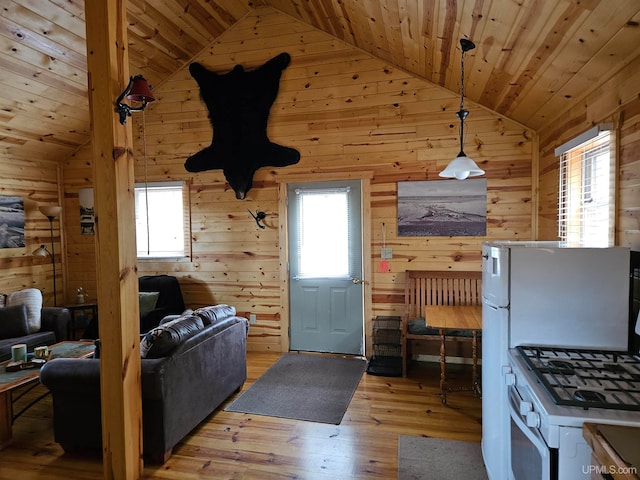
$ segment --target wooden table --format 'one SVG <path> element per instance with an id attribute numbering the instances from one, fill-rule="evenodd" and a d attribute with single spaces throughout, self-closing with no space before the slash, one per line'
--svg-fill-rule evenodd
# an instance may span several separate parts
<path id="1" fill-rule="evenodd" d="M 70 312 L 71 316 L 71 320 L 69 324 L 68 331 L 68 338 L 76 341 L 78 336 L 77 332 L 79 329 L 77 317 L 79 313 L 84 313 L 90 312 L 90 319 L 97 319 L 98 309 L 97 303 L 90 303 L 74 304 L 70 304 L 65 306 Z M 85 324 L 82 328 L 86 328 Z"/>
<path id="2" fill-rule="evenodd" d="M 14 419 L 12 405 L 12 391 L 19 387 L 39 379 L 39 368 L 34 368 L 22 370 L 14 372 L 6 372 L 6 366 L 10 361 L 0 362 L 0 450 L 10 443 L 12 438 L 12 424 Z M 64 357 L 84 358 L 92 355 L 94 346 L 92 342 L 84 342 L 69 341 L 57 343 L 49 347 L 51 354 L 51 358 Z"/>
<path id="3" fill-rule="evenodd" d="M 473 363 L 472 376 L 472 389 L 475 394 L 478 394 L 480 390 L 477 378 L 477 361 L 478 333 L 482 328 L 482 306 L 425 306 L 425 316 L 428 326 L 439 329 L 441 343 L 440 348 L 440 359 L 441 373 L 440 386 L 442 403 L 446 405 L 446 393 L 447 389 L 446 370 L 446 355 L 445 336 L 453 330 L 466 330 L 471 332 L 472 338 L 472 359 Z"/>

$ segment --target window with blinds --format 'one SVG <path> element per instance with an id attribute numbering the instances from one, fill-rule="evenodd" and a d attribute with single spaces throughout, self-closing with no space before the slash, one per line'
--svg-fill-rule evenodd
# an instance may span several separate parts
<path id="1" fill-rule="evenodd" d="M 559 208 L 558 233 L 561 240 L 571 245 L 581 246 L 602 247 L 614 245 L 615 179 L 615 163 L 612 147 L 612 136 L 609 130 L 597 127 L 591 131 L 560 148 Z"/>
<path id="2" fill-rule="evenodd" d="M 135 184 L 135 206 L 137 258 L 148 258 L 183 257 L 188 255 L 189 249 L 188 233 L 189 229 L 188 194 L 184 182 L 152 182 L 152 183 Z"/>

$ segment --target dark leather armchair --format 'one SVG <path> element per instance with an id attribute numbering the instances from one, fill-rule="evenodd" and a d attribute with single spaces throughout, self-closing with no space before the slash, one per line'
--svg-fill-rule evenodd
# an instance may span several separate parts
<path id="1" fill-rule="evenodd" d="M 140 321 L 140 332 L 145 333 L 159 324 L 162 319 L 168 315 L 180 315 L 186 310 L 180 285 L 176 277 L 168 275 L 151 275 L 139 277 L 139 292 L 159 292 L 158 298 L 154 309 L 141 316 Z M 87 327 L 82 338 L 91 339 L 99 338 L 98 320 L 94 317 Z"/>
<path id="2" fill-rule="evenodd" d="M 165 275 L 155 275 L 153 276 L 143 276 L 139 278 L 139 291 L 144 292 L 159 292 L 158 299 L 155 308 L 149 312 L 140 319 L 140 329 L 141 333 L 147 332 L 152 328 L 158 325 L 163 318 L 168 315 L 179 315 L 184 312 L 185 306 L 179 282 L 176 277 Z"/>

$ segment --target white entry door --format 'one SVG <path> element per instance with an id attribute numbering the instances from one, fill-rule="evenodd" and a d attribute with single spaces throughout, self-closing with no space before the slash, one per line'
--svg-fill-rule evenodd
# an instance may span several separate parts
<path id="1" fill-rule="evenodd" d="M 296 350 L 360 355 L 364 355 L 364 322 L 363 311 L 362 260 L 361 184 L 359 180 L 295 184 L 288 185 L 289 266 L 290 278 L 290 350 Z"/>

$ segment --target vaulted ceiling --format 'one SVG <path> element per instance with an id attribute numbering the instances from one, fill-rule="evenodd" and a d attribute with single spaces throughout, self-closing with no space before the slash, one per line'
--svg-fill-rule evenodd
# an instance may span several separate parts
<path id="1" fill-rule="evenodd" d="M 634 0 L 247 0 L 128 0 L 130 73 L 141 73 L 156 87 L 254 8 L 272 7 L 367 52 L 385 62 L 459 94 L 460 87 L 460 38 L 471 38 L 478 47 L 465 56 L 465 97 L 537 131 L 555 120 L 627 65 L 640 63 L 640 1 Z M 90 137 L 83 0 L 3 0 L 0 12 L 0 149 L 3 163 L 14 158 L 64 160 Z"/>

